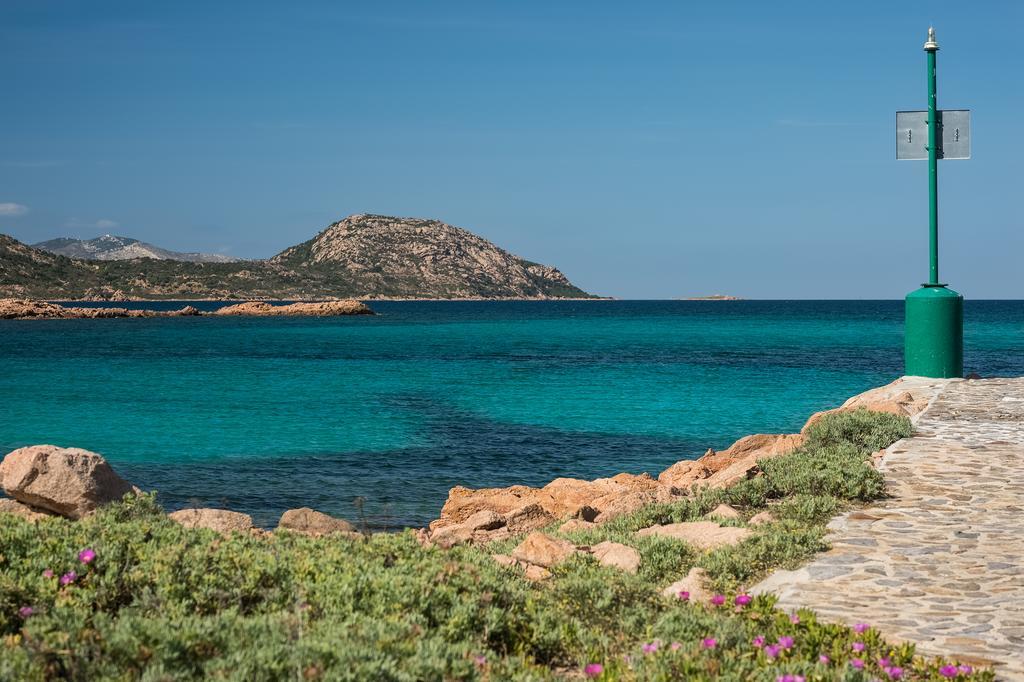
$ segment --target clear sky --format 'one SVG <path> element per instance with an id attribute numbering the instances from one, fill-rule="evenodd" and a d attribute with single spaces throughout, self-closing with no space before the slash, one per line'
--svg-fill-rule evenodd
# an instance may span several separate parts
<path id="1" fill-rule="evenodd" d="M 940 161 L 941 276 L 970 298 L 1024 298 L 1024 224 L 1021 210 L 1024 89 L 1024 1 L 965 2 L 551 2 L 277 2 L 0 0 L 0 230 L 28 243 L 64 235 L 124 234 L 170 248 L 265 258 L 353 212 L 436 218 L 469 229 L 528 259 L 557 266 L 588 291 L 628 299 L 725 293 L 754 298 L 900 298 L 927 277 L 927 163 L 894 161 L 894 111 L 926 107 L 924 40 L 929 23 L 938 31 L 940 108 L 972 108 L 972 161 Z"/>

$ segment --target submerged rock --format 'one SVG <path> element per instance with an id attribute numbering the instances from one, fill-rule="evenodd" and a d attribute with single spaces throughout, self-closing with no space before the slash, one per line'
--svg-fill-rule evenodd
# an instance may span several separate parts
<path id="1" fill-rule="evenodd" d="M 8 454 L 0 464 L 0 484 L 8 496 L 32 507 L 52 512 L 71 519 L 78 519 L 102 505 L 119 500 L 126 494 L 138 490 L 118 476 L 101 455 L 78 448 L 62 448 L 52 445 L 38 445 L 18 449 Z"/>
<path id="2" fill-rule="evenodd" d="M 220 509 L 204 508 L 182 509 L 167 515 L 168 518 L 187 528 L 193 529 L 198 528 L 205 528 L 223 533 L 238 532 L 249 532 L 253 527 L 252 518 L 247 514 Z"/>

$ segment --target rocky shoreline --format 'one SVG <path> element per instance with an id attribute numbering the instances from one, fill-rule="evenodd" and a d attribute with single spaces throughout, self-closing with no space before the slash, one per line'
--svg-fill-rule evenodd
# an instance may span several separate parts
<path id="1" fill-rule="evenodd" d="M 344 300 L 313 302 L 301 302 L 282 305 L 274 305 L 260 301 L 252 301 L 225 306 L 211 312 L 203 312 L 189 305 L 177 310 L 167 311 L 141 310 L 122 308 L 102 308 L 70 307 L 44 301 L 24 299 L 0 299 L 0 319 L 24 320 L 29 319 L 91 319 L 124 318 L 182 317 L 233 315 L 238 316 L 317 316 L 368 315 L 375 314 L 367 305 L 355 300 Z"/>
<path id="2" fill-rule="evenodd" d="M 518 485 L 505 488 L 471 489 L 460 486 L 453 487 L 436 520 L 415 532 L 421 544 L 447 548 L 460 544 L 487 545 L 562 522 L 562 529 L 585 530 L 653 503 L 677 501 L 705 489 L 725 488 L 760 474 L 758 462 L 786 454 L 802 446 L 807 429 L 825 414 L 862 409 L 913 417 L 926 408 L 930 394 L 927 382 L 913 378 L 903 378 L 848 399 L 841 407 L 812 415 L 799 434 L 757 434 L 742 438 L 724 451 L 708 450 L 701 458 L 676 462 L 658 475 L 621 473 L 612 477 L 593 480 L 559 478 L 539 488 Z M 34 519 L 53 514 L 76 520 L 138 488 L 120 478 L 101 455 L 77 448 L 37 445 L 12 451 L 0 463 L 0 486 L 10 499 L 0 499 L 0 510 Z M 209 528 L 223 532 L 237 531 L 268 532 L 254 527 L 250 515 L 219 509 L 186 509 L 171 513 L 169 517 L 187 526 Z M 357 532 L 353 524 L 310 509 L 285 511 L 277 528 L 317 534 Z M 226 315 L 260 314 L 263 304 L 248 303 L 233 307 Z M 692 539 L 700 544 L 716 536 L 716 529 L 700 527 Z M 711 517 L 730 518 L 730 509 L 718 509 Z M 298 310 L 284 314 L 306 314 Z"/>
<path id="3" fill-rule="evenodd" d="M 678 501 L 702 489 L 723 489 L 760 474 L 759 462 L 792 452 L 803 445 L 808 428 L 826 414 L 861 409 L 913 417 L 925 409 L 931 396 L 930 381 L 912 377 L 904 377 L 889 384 L 852 397 L 840 407 L 811 415 L 799 434 L 755 434 L 740 439 L 723 452 L 710 449 L 699 459 L 679 461 L 657 475 L 621 473 L 616 476 L 590 481 L 560 477 L 540 488 L 521 486 L 472 490 L 461 486 L 452 488 L 438 518 L 419 531 L 420 542 L 448 547 L 461 543 L 487 544 L 563 521 L 571 525 L 565 530 L 582 530 L 604 523 L 653 503 Z"/>

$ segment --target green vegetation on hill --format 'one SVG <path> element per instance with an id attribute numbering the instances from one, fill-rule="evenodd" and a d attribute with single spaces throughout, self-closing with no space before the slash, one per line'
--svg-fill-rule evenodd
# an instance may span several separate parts
<path id="1" fill-rule="evenodd" d="M 37 525 L 0 513 L 0 679 L 35 680 L 452 680 L 456 679 L 537 680 L 587 676 L 607 680 L 754 680 L 993 679 L 990 672 L 974 673 L 915 657 L 912 644 L 890 645 L 872 628 L 826 624 L 805 610 L 795 617 L 775 610 L 772 597 L 738 598 L 737 590 L 776 566 L 792 566 L 823 548 L 823 524 L 835 511 L 881 494 L 881 478 L 866 462 L 870 452 L 910 433 L 909 421 L 892 415 L 858 412 L 827 415 L 814 427 L 804 448 L 763 463 L 765 474 L 723 491 L 705 493 L 675 504 L 653 505 L 572 539 L 589 542 L 610 538 L 637 547 L 643 556 L 638 575 L 600 566 L 592 557 L 580 555 L 555 568 L 551 579 L 536 585 L 492 560 L 493 547 L 424 548 L 411 532 L 375 535 L 365 542 L 332 537 L 313 539 L 279 531 L 268 537 L 186 530 L 165 518 L 151 497 L 129 498 L 79 522 L 45 518 Z M 767 508 L 777 517 L 741 544 L 702 554 L 678 540 L 635 537 L 634 530 L 653 523 L 696 519 L 724 500 L 748 515 Z M 727 601 L 707 607 L 659 595 L 662 587 L 695 565 L 703 566 Z"/>
<path id="2" fill-rule="evenodd" d="M 59 299 L 103 298 L 180 299 L 297 299 L 399 297 L 418 298 L 590 298 L 589 294 L 572 285 L 558 270 L 526 261 L 469 232 L 440 222 L 359 214 L 335 223 L 312 239 L 286 250 L 269 260 L 230 262 L 191 262 L 146 258 L 106 261 L 74 259 L 33 248 L 0 234 L 0 297 Z"/>

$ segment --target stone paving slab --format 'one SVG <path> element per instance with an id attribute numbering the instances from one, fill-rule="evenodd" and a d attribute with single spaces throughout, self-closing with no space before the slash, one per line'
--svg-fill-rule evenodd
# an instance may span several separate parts
<path id="1" fill-rule="evenodd" d="M 932 403 L 916 420 L 915 435 L 891 446 L 878 468 L 885 474 L 888 498 L 839 517 L 829 525 L 832 549 L 797 571 L 777 571 L 751 591 L 777 593 L 782 608 L 810 607 L 825 617 L 850 623 L 869 622 L 893 640 L 914 641 L 920 653 L 958 658 L 971 664 L 994 665 L 999 679 L 1024 680 L 1024 378 L 1015 379 L 953 380 L 937 385 Z"/>

